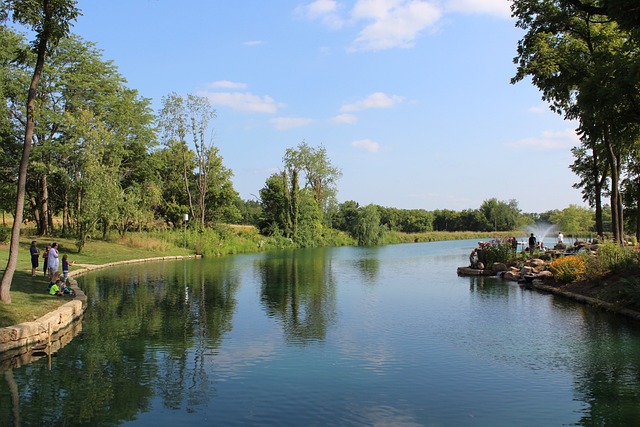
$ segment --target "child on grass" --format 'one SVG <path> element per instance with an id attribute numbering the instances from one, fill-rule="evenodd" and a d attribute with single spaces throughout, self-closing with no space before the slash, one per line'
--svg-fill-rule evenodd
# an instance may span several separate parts
<path id="1" fill-rule="evenodd" d="M 62 269 L 64 277 L 64 281 L 67 282 L 68 280 L 69 266 L 74 264 L 73 263 L 68 261 L 68 257 L 65 253 L 62 258 Z"/>

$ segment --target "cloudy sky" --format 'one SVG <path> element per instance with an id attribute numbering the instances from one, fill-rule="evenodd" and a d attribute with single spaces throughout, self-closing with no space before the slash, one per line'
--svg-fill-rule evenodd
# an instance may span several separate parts
<path id="1" fill-rule="evenodd" d="M 578 143 L 573 124 L 550 112 L 529 80 L 511 86 L 510 81 L 516 70 L 512 62 L 522 31 L 515 28 L 507 0 L 313 0 L 116 0 L 102 1 L 78 0 L 82 15 L 72 30 L 101 49 L 105 59 L 114 61 L 131 86 L 159 107 L 163 96 L 173 92 L 206 96 L 218 112 L 211 133 L 227 167 L 234 171 L 234 186 L 243 199 L 255 198 L 270 174 L 281 169 L 285 150 L 305 142 L 312 146 L 324 146 L 333 164 L 342 170 L 338 201 L 354 200 L 363 205 L 373 203 L 387 207 L 460 210 L 478 208 L 485 199 L 516 200 L 524 212 L 541 212 L 581 203 L 580 193 L 571 186 L 577 179 L 568 169 L 573 160 L 569 149 Z"/>

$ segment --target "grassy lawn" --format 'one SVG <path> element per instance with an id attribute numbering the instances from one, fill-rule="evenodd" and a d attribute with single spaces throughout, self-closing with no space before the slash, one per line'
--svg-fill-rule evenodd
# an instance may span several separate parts
<path id="1" fill-rule="evenodd" d="M 21 236 L 17 268 L 14 274 L 11 286 L 11 304 L 0 303 L 0 327 L 10 326 L 19 323 L 36 319 L 69 301 L 71 297 L 53 297 L 48 294 L 48 277 L 43 276 L 43 264 L 41 256 L 37 276 L 32 278 L 29 247 L 32 240 L 36 240 L 41 255 L 44 251 L 45 247 L 54 241 L 58 243 L 60 258 L 66 253 L 70 261 L 79 264 L 95 264 L 99 265 L 118 261 L 156 257 L 160 256 L 191 255 L 186 249 L 179 248 L 155 238 L 147 238 L 143 236 L 129 237 L 112 242 L 98 241 L 89 241 L 80 254 L 77 253 L 77 247 L 74 239 L 47 238 L 39 237 L 23 232 Z M 4 273 L 9 253 L 8 245 L 0 245 L 0 274 Z M 76 266 L 70 266 L 71 271 L 83 268 Z"/>

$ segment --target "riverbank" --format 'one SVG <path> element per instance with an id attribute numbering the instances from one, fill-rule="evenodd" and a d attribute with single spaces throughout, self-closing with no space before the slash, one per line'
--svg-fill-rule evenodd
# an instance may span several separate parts
<path id="1" fill-rule="evenodd" d="M 51 354 L 51 341 L 57 342 L 59 348 L 62 341 L 58 335 L 67 335 L 67 329 L 83 316 L 87 306 L 87 299 L 82 289 L 78 287 L 76 279 L 77 277 L 90 271 L 121 265 L 149 262 L 157 262 L 183 259 L 198 258 L 197 254 L 188 256 L 168 256 L 131 260 L 126 260 L 97 265 L 93 264 L 82 264 L 80 269 L 69 272 L 70 286 L 75 295 L 72 300 L 64 303 L 59 307 L 35 320 L 0 328 L 0 361 L 6 360 L 8 355 L 10 359 L 18 356 L 22 359 L 32 350 L 41 351 L 40 346 L 44 346 L 44 353 Z M 51 297 L 62 301 L 66 300 L 67 296 Z M 10 353 L 13 349 L 16 353 Z"/>
<path id="2" fill-rule="evenodd" d="M 559 282 L 551 278 L 544 280 L 535 280 L 531 283 L 531 287 L 539 291 L 551 293 L 567 298 L 640 321 L 640 309 L 637 305 L 635 295 L 638 291 L 638 273 L 637 268 L 631 268 L 624 271 L 604 277 L 599 282 L 582 280 L 565 283 Z"/>
<path id="3" fill-rule="evenodd" d="M 60 256 L 67 254 L 73 264 L 70 268 L 70 273 L 86 268 L 82 266 L 108 265 L 115 262 L 170 256 L 190 256 L 195 252 L 174 244 L 167 238 L 158 238 L 148 235 L 133 235 L 108 241 L 94 240 L 88 242 L 79 255 L 75 239 L 71 239 L 56 237 L 37 237 L 25 229 L 20 240 L 18 261 L 11 285 L 11 304 L 0 303 L 0 328 L 34 320 L 41 317 L 63 305 L 66 301 L 52 297 L 47 293 L 48 278 L 44 275 L 42 255 L 40 259 L 36 277 L 31 276 L 31 264 L 29 248 L 32 240 L 36 240 L 41 256 L 46 246 L 54 242 L 58 244 Z M 0 244 L 0 259 L 7 260 L 9 251 L 8 246 Z M 1 275 L 5 268 L 0 268 Z"/>

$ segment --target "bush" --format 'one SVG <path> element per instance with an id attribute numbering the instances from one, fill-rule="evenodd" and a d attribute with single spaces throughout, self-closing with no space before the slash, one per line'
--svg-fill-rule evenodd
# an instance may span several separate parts
<path id="1" fill-rule="evenodd" d="M 0 225 L 0 243 L 8 243 L 10 239 L 11 232 L 11 228 L 10 228 L 6 226 Z"/>
<path id="2" fill-rule="evenodd" d="M 606 242 L 598 246 L 596 258 L 602 265 L 606 269 L 616 272 L 623 270 L 634 264 L 637 259 L 637 254 L 631 247 L 623 247 L 613 242 Z"/>
<path id="3" fill-rule="evenodd" d="M 584 257 L 571 255 L 556 259 L 550 265 L 549 269 L 557 280 L 565 282 L 570 282 L 582 277 L 586 271 L 586 263 Z"/>
<path id="4" fill-rule="evenodd" d="M 609 299 L 617 303 L 635 310 L 640 310 L 640 279 L 636 277 L 630 277 L 622 279 L 616 283 L 613 284 L 606 290 L 604 295 Z"/>
<path id="5" fill-rule="evenodd" d="M 512 245 L 507 238 L 497 238 L 487 242 L 479 242 L 478 260 L 484 264 L 485 268 L 490 268 L 495 263 L 507 263 L 513 258 L 514 254 Z"/>

